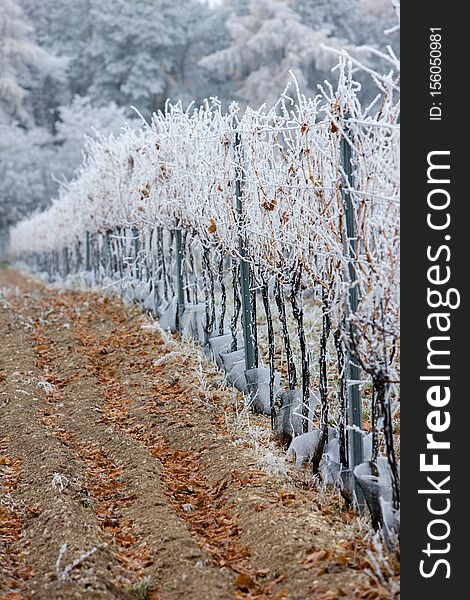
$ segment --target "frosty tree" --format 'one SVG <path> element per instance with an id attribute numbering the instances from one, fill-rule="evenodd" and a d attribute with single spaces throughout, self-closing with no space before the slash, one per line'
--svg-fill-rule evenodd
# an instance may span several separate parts
<path id="1" fill-rule="evenodd" d="M 126 119 L 126 110 L 112 102 L 108 105 L 100 106 L 94 106 L 89 97 L 75 96 L 71 104 L 63 106 L 58 109 L 60 119 L 57 124 L 57 129 L 55 140 L 57 147 L 57 161 L 53 169 L 54 175 L 58 178 L 71 178 L 83 159 L 83 153 L 86 137 L 96 137 L 98 132 L 102 135 L 108 135 L 112 133 L 118 133 Z"/>
<path id="2" fill-rule="evenodd" d="M 207 7 L 195 0 L 183 0 L 177 3 L 166 0 L 116 1 L 100 0 L 92 5 L 89 18 L 89 37 L 83 57 L 88 66 L 89 83 L 87 92 L 92 98 L 107 101 L 113 100 L 119 105 L 128 106 L 135 104 L 142 112 L 155 110 L 161 107 L 165 99 L 178 93 L 179 97 L 184 96 L 198 69 L 192 56 L 197 52 L 211 52 L 216 46 L 224 25 L 214 22 L 214 16 Z M 196 72 L 188 72 L 192 67 Z"/>
<path id="3" fill-rule="evenodd" d="M 57 193 L 57 185 L 51 177 L 50 170 L 56 162 L 57 151 L 54 146 L 51 134 L 43 127 L 34 127 L 30 130 L 17 126 L 0 126 L 0 228 L 5 228 L 38 208 L 45 208 L 48 203 L 47 199 Z"/>
<path id="4" fill-rule="evenodd" d="M 32 39 L 32 29 L 26 21 L 23 11 L 15 0 L 0 0 L 0 123 L 5 123 L 13 119 L 18 119 L 25 122 L 29 119 L 24 104 L 25 97 L 27 93 L 28 79 L 28 69 L 32 67 L 40 67 L 48 70 L 52 65 L 46 52 L 39 47 Z"/>
<path id="5" fill-rule="evenodd" d="M 13 0 L 0 0 L 0 236 L 4 238 L 6 229 L 12 223 L 34 209 L 38 201 L 55 192 L 55 187 L 49 185 L 39 165 L 50 159 L 49 147 L 50 137 L 47 131 L 40 129 L 29 134 L 24 127 L 33 123 L 26 102 L 28 89 L 33 83 L 33 72 L 44 74 L 54 72 L 60 64 L 33 42 L 33 30 L 27 22 L 20 6 Z"/>
<path id="6" fill-rule="evenodd" d="M 325 27 L 315 30 L 303 24 L 299 15 L 287 0 L 251 0 L 248 14 L 233 14 L 227 21 L 226 25 L 232 38 L 230 46 L 203 59 L 200 63 L 211 69 L 229 74 L 238 84 L 238 93 L 240 98 L 256 106 L 265 103 L 271 107 L 278 96 L 278 91 L 289 77 L 289 70 L 294 71 L 302 87 L 306 89 L 314 73 L 323 72 L 332 67 L 335 61 L 321 45 L 329 41 L 330 45 L 340 42 L 330 35 Z"/>
<path id="7" fill-rule="evenodd" d="M 364 45 L 382 46 L 384 31 L 395 23 L 393 9 L 386 5 L 387 0 L 380 3 L 380 10 L 372 11 L 370 5 L 357 0 L 338 1 L 282 0 L 249 0 L 249 2 L 226 2 L 227 10 L 233 9 L 226 25 L 233 40 L 227 47 L 204 58 L 201 63 L 214 72 L 228 74 L 235 85 L 239 99 L 256 106 L 266 102 L 270 107 L 277 98 L 278 91 L 289 77 L 289 70 L 293 69 L 303 89 L 315 94 L 317 84 L 332 77 L 329 71 L 336 62 L 324 46 L 346 49 L 354 54 Z M 364 95 L 368 97 L 374 93 L 369 78 L 359 75 L 361 82 L 365 88 Z M 377 57 L 361 51 L 374 64 L 379 64 Z"/>

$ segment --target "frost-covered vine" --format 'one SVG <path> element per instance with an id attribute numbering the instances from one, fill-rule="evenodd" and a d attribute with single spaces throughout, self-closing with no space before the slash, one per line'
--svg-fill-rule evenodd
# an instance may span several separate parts
<path id="1" fill-rule="evenodd" d="M 124 126 L 120 134 L 88 140 L 86 158 L 75 179 L 63 187 L 49 209 L 16 225 L 11 232 L 11 253 L 19 260 L 42 262 L 44 269 L 54 261 L 74 263 L 77 270 L 84 267 L 85 243 L 94 243 L 103 266 L 120 279 L 145 275 L 151 290 L 159 284 L 165 297 L 175 296 L 171 274 L 173 255 L 165 256 L 165 247 L 173 249 L 173 232 L 183 230 L 187 301 L 205 301 L 205 336 L 224 333 L 224 321 L 231 322 L 232 335 L 231 350 L 236 350 L 240 303 L 237 291 L 240 261 L 249 261 L 252 286 L 260 290 L 268 322 L 271 415 L 274 419 L 275 354 L 270 297 L 274 294 L 281 323 L 282 343 L 287 355 L 289 390 L 301 383 L 305 423 L 302 431 L 308 432 L 311 362 L 304 335 L 303 298 L 307 293 L 321 304 L 323 324 L 320 358 L 321 432 L 314 461 L 317 467 L 328 441 L 327 341 L 333 333 L 339 371 L 339 433 L 341 464 L 347 463 L 345 351 L 370 377 L 374 388 L 373 401 L 374 449 L 380 432 L 391 473 L 394 509 L 399 507 L 399 482 L 391 421 L 398 377 L 395 366 L 399 332 L 399 113 L 396 76 L 391 73 L 376 80 L 381 92 L 371 104 L 362 107 L 349 58 L 340 56 L 337 88 L 325 83 L 314 98 L 304 97 L 295 81 L 271 110 L 248 108 L 242 113 L 234 103 L 225 114 L 216 99 L 207 100 L 202 106 L 184 109 L 181 103 L 169 104 L 137 130 Z M 285 298 L 292 305 L 302 356 L 300 364 L 295 365 L 285 313 Z M 356 233 L 353 246 L 346 232 L 344 191 L 351 197 Z M 228 314 L 224 277 L 233 278 L 234 314 Z M 345 169 L 340 142 L 345 139 L 351 150 L 351 168 Z M 237 176 L 241 182 L 242 214 L 237 211 L 235 191 Z M 351 285 L 357 289 L 358 307 L 352 312 L 348 300 Z M 220 284 L 223 310 L 216 314 L 214 290 Z M 195 250 L 202 261 L 202 275 L 197 274 Z M 99 274 L 100 264 L 86 266 Z M 240 236 L 244 241 L 244 258 L 240 252 Z"/>

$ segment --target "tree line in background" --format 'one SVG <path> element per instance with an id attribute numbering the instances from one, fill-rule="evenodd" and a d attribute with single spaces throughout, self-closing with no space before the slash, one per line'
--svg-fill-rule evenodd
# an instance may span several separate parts
<path id="1" fill-rule="evenodd" d="M 325 47 L 343 48 L 376 66 L 380 58 L 360 47 L 382 47 L 395 42 L 393 2 L 386 0 L 222 0 L 218 3 L 206 3 L 202 0 L 85 0 L 78 2 L 63 0 L 0 0 L 0 232 L 30 212 L 46 207 L 56 195 L 60 184 L 70 179 L 81 161 L 85 135 L 94 136 L 96 131 L 106 134 L 118 131 L 124 119 L 132 123 L 137 117 L 132 105 L 146 118 L 164 106 L 167 99 L 200 102 L 204 97 L 217 96 L 224 106 L 234 99 L 241 105 L 272 105 L 282 91 L 292 68 L 304 92 L 315 95 L 318 83 L 335 76 L 330 72 L 338 58 Z M 364 75 L 355 76 L 363 85 L 362 94 L 365 101 L 376 94 Z"/>

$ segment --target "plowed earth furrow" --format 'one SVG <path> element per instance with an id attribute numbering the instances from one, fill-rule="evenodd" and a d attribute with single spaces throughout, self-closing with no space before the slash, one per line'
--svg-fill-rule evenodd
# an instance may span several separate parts
<path id="1" fill-rule="evenodd" d="M 236 421 L 234 391 L 220 388 L 220 378 L 210 365 L 201 361 L 199 351 L 153 329 L 141 329 L 146 320 L 137 309 L 124 307 L 120 301 L 93 294 L 48 289 L 10 271 L 0 273 L 0 287 L 19 288 L 18 293 L 7 294 L 0 315 L 0 326 L 9 343 L 0 349 L 2 418 L 0 434 L 6 440 L 1 449 L 19 472 L 13 492 L 15 506 L 26 506 L 15 526 L 13 542 L 0 550 L 7 553 L 18 588 L 15 598 L 125 598 L 213 600 L 231 598 L 264 600 L 285 598 L 322 600 L 392 598 L 381 582 L 365 574 L 369 544 L 359 537 L 354 515 L 336 500 L 260 469 L 259 455 L 233 425 Z M 254 421 L 259 428 L 270 427 L 258 416 Z M 57 561 L 62 545 L 67 544 L 58 568 Z M 0 512 L 0 532 L 8 519 Z M 5 582 L 10 570 L 3 568 Z"/>

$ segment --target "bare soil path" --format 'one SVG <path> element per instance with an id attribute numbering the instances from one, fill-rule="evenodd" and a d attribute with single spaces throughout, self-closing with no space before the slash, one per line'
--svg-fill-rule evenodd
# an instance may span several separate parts
<path id="1" fill-rule="evenodd" d="M 238 433 L 233 391 L 221 388 L 221 379 L 210 364 L 202 360 L 200 351 L 154 329 L 137 308 L 127 308 L 118 300 L 87 292 L 53 290 L 8 269 L 0 272 L 0 598 L 84 599 L 113 598 L 209 600 L 222 599 L 282 599 L 390 598 L 390 593 L 365 570 L 374 570 L 367 555 L 369 544 L 362 539 L 355 517 L 339 502 L 301 485 L 301 481 L 270 473 L 260 467 L 260 453 Z"/>

